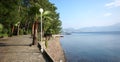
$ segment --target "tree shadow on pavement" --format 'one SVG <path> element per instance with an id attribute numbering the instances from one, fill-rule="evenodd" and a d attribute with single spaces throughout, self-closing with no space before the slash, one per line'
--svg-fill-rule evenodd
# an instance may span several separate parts
<path id="1" fill-rule="evenodd" d="M 0 43 L 0 47 L 11 46 L 30 46 L 30 44 L 10 44 L 4 43 Z"/>

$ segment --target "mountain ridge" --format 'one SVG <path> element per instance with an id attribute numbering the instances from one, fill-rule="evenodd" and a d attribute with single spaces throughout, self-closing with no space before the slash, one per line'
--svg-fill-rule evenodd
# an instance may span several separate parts
<path id="1" fill-rule="evenodd" d="M 113 25 L 107 26 L 100 26 L 88 27 L 76 29 L 72 28 L 68 28 L 62 30 L 65 32 L 111 32 L 116 31 L 114 32 L 120 31 L 120 23 L 118 23 Z"/>

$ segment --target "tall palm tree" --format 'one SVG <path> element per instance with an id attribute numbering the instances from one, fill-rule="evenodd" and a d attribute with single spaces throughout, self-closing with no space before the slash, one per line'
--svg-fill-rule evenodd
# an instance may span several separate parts
<path id="1" fill-rule="evenodd" d="M 32 30 L 33 32 L 33 43 L 31 44 L 36 45 L 37 45 L 38 35 L 38 28 L 40 25 L 38 24 L 42 23 L 38 21 L 40 17 L 40 14 L 36 14 L 35 20 L 36 20 L 33 24 Z M 42 16 L 44 21 L 48 20 L 52 20 L 53 19 L 46 15 L 52 14 L 51 13 L 51 11 L 46 11 L 44 12 L 43 12 Z M 48 26 L 45 27 L 45 25 L 43 29 L 43 33 L 44 35 L 44 31 L 48 29 Z"/>

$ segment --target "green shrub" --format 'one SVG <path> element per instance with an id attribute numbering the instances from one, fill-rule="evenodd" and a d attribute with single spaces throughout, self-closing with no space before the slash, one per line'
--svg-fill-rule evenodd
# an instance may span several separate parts
<path id="1" fill-rule="evenodd" d="M 23 29 L 20 29 L 20 30 L 19 34 L 22 35 L 23 35 L 24 32 Z"/>
<path id="2" fill-rule="evenodd" d="M 8 28 L 7 30 L 6 28 L 2 30 L 2 32 L 3 34 L 7 34 L 8 32 Z"/>
<path id="3" fill-rule="evenodd" d="M 11 29 L 9 28 L 7 33 L 10 38 L 12 35 Z"/>
<path id="4" fill-rule="evenodd" d="M 1 23 L 0 25 L 0 33 L 1 33 L 3 29 L 3 25 Z"/>
<path id="5" fill-rule="evenodd" d="M 48 42 L 49 41 L 45 40 L 45 45 L 47 49 L 48 46 Z"/>
<path id="6" fill-rule="evenodd" d="M 24 31 L 24 35 L 27 35 L 29 32 L 28 31 Z"/>
<path id="7" fill-rule="evenodd" d="M 0 37 L 3 36 L 3 37 L 8 36 L 8 34 L 4 34 L 0 33 Z"/>

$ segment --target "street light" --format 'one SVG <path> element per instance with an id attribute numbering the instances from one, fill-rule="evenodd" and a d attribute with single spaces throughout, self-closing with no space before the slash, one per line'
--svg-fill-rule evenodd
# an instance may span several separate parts
<path id="1" fill-rule="evenodd" d="M 41 7 L 39 10 L 41 14 L 41 43 L 42 41 L 42 17 L 43 9 Z M 43 52 L 43 49 L 41 45 L 41 52 Z"/>

